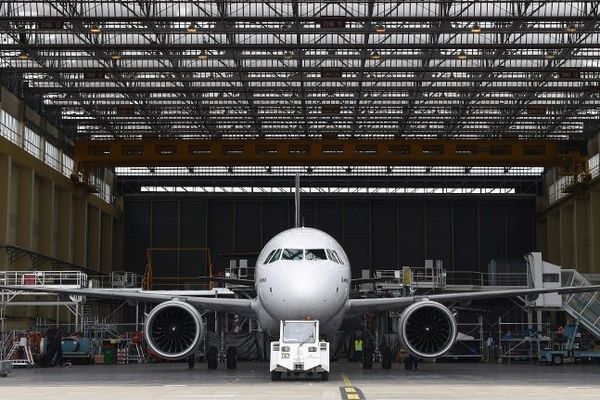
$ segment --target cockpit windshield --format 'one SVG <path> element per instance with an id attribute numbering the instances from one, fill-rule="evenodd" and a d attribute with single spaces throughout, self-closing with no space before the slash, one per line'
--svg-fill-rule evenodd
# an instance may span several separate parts
<path id="1" fill-rule="evenodd" d="M 278 260 L 299 261 L 305 260 L 309 261 L 330 260 L 338 264 L 344 264 L 340 257 L 337 254 L 335 250 L 329 249 L 276 249 L 271 251 L 262 264 L 271 264 Z"/>
<path id="2" fill-rule="evenodd" d="M 303 253 L 304 253 L 303 249 L 284 249 L 281 258 L 283 260 L 302 260 L 303 258 Z"/>
<path id="3" fill-rule="evenodd" d="M 305 258 L 307 260 L 312 260 L 310 261 L 317 260 L 327 260 L 326 254 L 324 249 L 306 249 Z"/>

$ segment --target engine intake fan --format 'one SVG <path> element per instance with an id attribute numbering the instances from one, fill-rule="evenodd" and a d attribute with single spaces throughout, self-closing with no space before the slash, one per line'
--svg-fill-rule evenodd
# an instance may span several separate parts
<path id="1" fill-rule="evenodd" d="M 430 359 L 439 357 L 446 353 L 453 345 L 455 341 L 457 333 L 457 327 L 455 318 L 452 312 L 445 306 L 437 302 L 425 300 L 413 304 L 406 308 L 399 319 L 398 331 L 400 336 L 400 341 L 405 349 L 410 353 L 420 358 Z"/>
<path id="2" fill-rule="evenodd" d="M 181 359 L 186 357 L 197 350 L 199 342 L 203 339 L 205 328 L 199 313 L 192 305 L 178 300 L 172 300 L 160 304 L 150 311 L 146 320 L 144 329 L 145 337 L 150 348 L 162 358 L 172 360 Z"/>

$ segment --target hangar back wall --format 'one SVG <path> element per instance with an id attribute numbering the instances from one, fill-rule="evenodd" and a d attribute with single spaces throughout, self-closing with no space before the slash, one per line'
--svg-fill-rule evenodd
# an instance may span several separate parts
<path id="1" fill-rule="evenodd" d="M 423 266 L 425 259 L 442 259 L 447 270 L 464 271 L 486 271 L 489 260 L 522 260 L 522 255 L 535 249 L 535 198 L 530 196 L 404 197 L 349 196 L 345 195 L 312 196 L 306 195 L 302 199 L 302 215 L 305 225 L 322 229 L 337 239 L 349 254 L 354 276 L 359 276 L 362 268 L 380 269 L 395 268 L 404 265 Z M 293 225 L 294 201 L 292 196 L 239 194 L 226 196 L 201 194 L 134 195 L 125 197 L 125 264 L 130 271 L 144 272 L 145 252 L 147 247 L 207 247 L 211 249 L 215 271 L 222 271 L 229 263 L 230 256 L 219 256 L 219 254 L 257 252 L 272 236 Z M 179 257 L 173 252 L 156 255 L 154 262 L 154 276 L 197 276 L 205 273 L 205 266 L 199 254 L 181 253 Z"/>

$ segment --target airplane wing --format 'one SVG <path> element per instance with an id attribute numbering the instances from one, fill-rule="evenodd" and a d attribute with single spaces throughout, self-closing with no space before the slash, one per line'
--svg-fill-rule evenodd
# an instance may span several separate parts
<path id="1" fill-rule="evenodd" d="M 384 311 L 396 309 L 402 309 L 415 302 L 426 299 L 443 303 L 465 302 L 465 301 L 524 296 L 536 298 L 539 294 L 550 293 L 556 293 L 563 294 L 583 292 L 600 291 L 600 284 L 593 286 L 588 286 L 566 287 L 550 289 L 514 289 L 476 292 L 435 294 L 426 296 L 419 296 L 386 298 L 348 299 L 349 305 L 348 313 L 356 315 L 370 311 Z"/>
<path id="2" fill-rule="evenodd" d="M 252 303 L 251 299 L 222 298 L 214 297 L 202 297 L 164 293 L 148 292 L 133 290 L 90 289 L 85 288 L 79 289 L 52 288 L 39 286 L 18 285 L 16 286 L 0 286 L 0 290 L 3 289 L 20 290 L 30 292 L 50 293 L 69 296 L 82 296 L 105 299 L 112 299 L 126 301 L 137 301 L 159 303 L 175 299 L 183 301 L 195 306 L 200 309 L 215 311 L 223 311 L 255 318 L 256 316 L 251 307 Z"/>

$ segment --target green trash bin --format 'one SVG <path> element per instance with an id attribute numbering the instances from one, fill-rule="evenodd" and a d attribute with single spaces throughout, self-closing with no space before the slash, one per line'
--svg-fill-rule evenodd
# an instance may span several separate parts
<path id="1" fill-rule="evenodd" d="M 112 364 L 114 361 L 114 354 L 112 349 L 105 349 L 104 352 L 104 364 Z"/>

